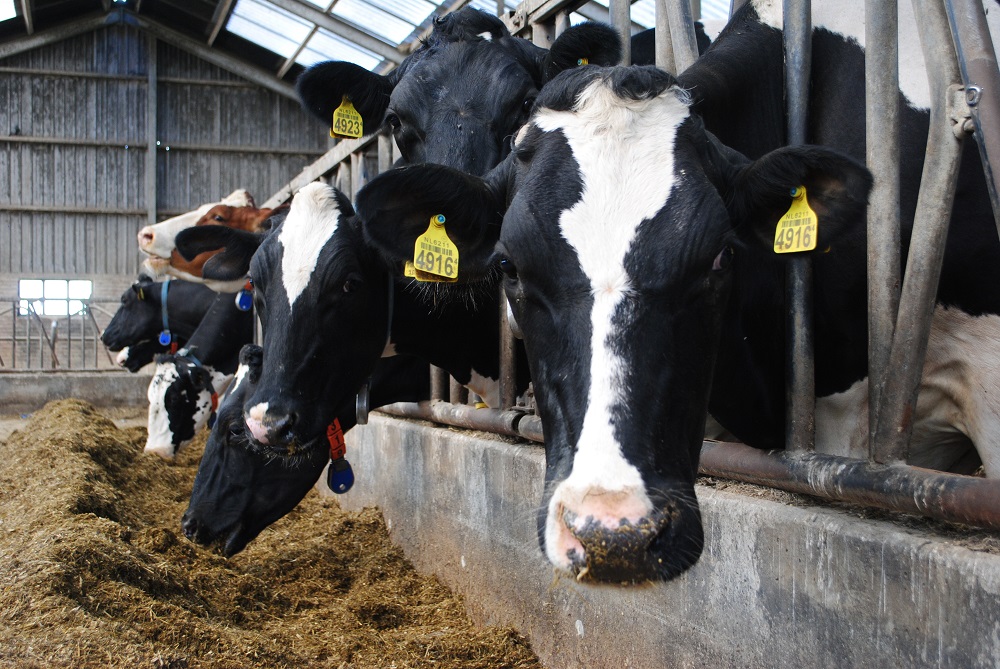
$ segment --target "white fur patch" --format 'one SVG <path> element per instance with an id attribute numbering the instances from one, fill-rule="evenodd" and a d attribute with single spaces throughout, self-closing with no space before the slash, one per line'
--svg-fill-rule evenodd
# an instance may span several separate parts
<path id="1" fill-rule="evenodd" d="M 500 395 L 499 380 L 483 376 L 472 370 L 470 380 L 465 386 L 483 399 L 481 400 L 491 408 L 500 408 Z"/>
<path id="2" fill-rule="evenodd" d="M 289 214 L 282 225 L 278 239 L 283 246 L 282 267 L 282 278 L 290 307 L 294 307 L 294 303 L 306 288 L 315 269 L 321 250 L 336 231 L 340 220 L 340 211 L 334 196 L 333 189 L 319 182 L 314 182 L 302 188 L 294 198 Z"/>
<path id="3" fill-rule="evenodd" d="M 487 41 L 492 41 L 493 38 L 491 33 L 487 31 L 479 34 L 477 36 Z"/>
<path id="4" fill-rule="evenodd" d="M 168 415 L 164 405 L 165 394 L 168 387 L 177 380 L 178 374 L 174 362 L 156 364 L 156 370 L 148 386 L 147 397 L 149 404 L 147 427 L 147 439 L 144 452 L 152 453 L 172 461 L 175 455 Z"/>
<path id="5" fill-rule="evenodd" d="M 653 509 L 638 469 L 626 460 L 614 434 L 611 409 L 620 402 L 627 364 L 608 346 L 616 332 L 611 319 L 632 289 L 624 264 L 640 224 L 664 208 L 674 184 L 674 144 L 677 128 L 690 113 L 673 88 L 652 100 L 626 101 L 617 97 L 602 81 L 595 81 L 580 94 L 575 111 L 541 110 L 533 120 L 544 132 L 562 131 L 580 168 L 583 189 L 581 199 L 559 217 L 561 234 L 575 251 L 581 268 L 590 281 L 593 298 L 590 379 L 587 408 L 570 476 L 557 487 L 550 506 L 547 545 L 554 564 L 564 564 L 565 555 L 552 555 L 559 542 L 548 543 L 554 523 L 561 524 L 561 504 L 584 504 L 588 510 L 603 506 L 598 500 L 584 501 L 587 496 L 626 493 L 629 499 L 616 499 L 614 504 L 635 521 Z"/>

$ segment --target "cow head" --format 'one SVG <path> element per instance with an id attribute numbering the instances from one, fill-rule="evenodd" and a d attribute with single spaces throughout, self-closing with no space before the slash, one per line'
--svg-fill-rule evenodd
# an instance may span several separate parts
<path id="1" fill-rule="evenodd" d="M 156 357 L 157 366 L 148 388 L 147 395 L 149 406 L 147 432 L 147 440 L 144 451 L 155 454 L 167 460 L 173 460 L 178 450 L 191 441 L 197 433 L 208 424 L 210 416 L 216 411 L 219 394 L 225 390 L 232 377 L 203 365 L 192 355 L 184 350 L 176 354 L 164 354 Z"/>
<path id="2" fill-rule="evenodd" d="M 531 122 L 518 134 L 512 155 L 485 179 L 472 178 L 440 166 L 417 166 L 381 174 L 358 194 L 358 211 L 370 238 L 388 255 L 406 259 L 430 214 L 444 214 L 469 278 L 488 275 L 491 264 L 505 273 L 504 288 L 524 337 L 546 440 L 546 488 L 538 526 L 546 556 L 558 567 L 599 580 L 620 582 L 672 578 L 693 565 L 702 551 L 703 536 L 694 486 L 719 338 L 728 307 L 727 298 L 744 249 L 773 243 L 777 220 L 791 204 L 790 189 L 805 185 L 819 220 L 819 249 L 863 217 L 871 178 L 863 167 L 836 152 L 816 147 L 785 148 L 752 162 L 718 143 L 690 111 L 688 97 L 671 76 L 655 68 L 588 68 L 563 73 L 541 92 Z"/>
<path id="3" fill-rule="evenodd" d="M 151 353 L 167 351 L 165 346 L 156 350 L 143 344 L 156 345 L 159 333 L 168 328 L 178 341 L 183 342 L 191 335 L 214 300 L 216 294 L 203 286 L 189 284 L 182 282 L 172 282 L 167 291 L 166 327 L 164 323 L 164 311 L 162 307 L 163 283 L 152 281 L 149 277 L 140 276 L 138 280 L 122 293 L 119 307 L 101 336 L 101 340 L 110 351 L 115 352 L 141 345 L 141 359 L 145 359 L 139 367 L 152 361 Z M 123 366 L 131 367 L 139 361 L 140 351 L 132 351 L 133 362 Z"/>
<path id="4" fill-rule="evenodd" d="M 565 30 L 547 52 L 524 39 L 512 37 L 500 19 L 469 7 L 436 19 L 434 29 L 424 44 L 388 76 L 379 75 L 347 62 L 325 62 L 308 69 L 299 79 L 296 86 L 304 107 L 328 124 L 334 111 L 346 95 L 361 115 L 367 135 L 389 125 L 405 162 L 414 163 L 428 162 L 448 165 L 472 174 L 483 174 L 508 154 L 512 135 L 527 119 L 532 105 L 542 85 L 560 71 L 582 61 L 606 65 L 617 64 L 622 54 L 618 36 L 609 26 L 587 23 Z"/>
<path id="5" fill-rule="evenodd" d="M 182 529 L 188 538 L 203 544 L 221 542 L 224 554 L 230 556 L 240 551 L 265 528 L 291 511 L 315 484 L 329 460 L 329 450 L 311 449 L 292 460 L 275 458 L 250 446 L 243 418 L 243 404 L 259 380 L 262 367 L 262 348 L 248 344 L 241 352 L 240 367 L 219 413 L 200 462 L 189 505 L 182 518 Z M 397 401 L 414 401 L 427 398 L 429 389 L 428 366 L 425 362 L 398 356 L 380 361 L 373 375 L 371 397 L 374 406 Z M 335 413 L 345 433 L 355 424 L 355 399 L 352 395 Z"/>

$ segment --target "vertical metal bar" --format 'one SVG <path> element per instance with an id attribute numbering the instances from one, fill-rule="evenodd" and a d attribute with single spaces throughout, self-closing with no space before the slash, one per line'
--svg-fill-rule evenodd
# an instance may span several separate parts
<path id="1" fill-rule="evenodd" d="M 499 286 L 500 296 L 499 304 L 500 314 L 500 373 L 499 386 L 500 410 L 506 410 L 516 405 L 517 389 L 516 366 L 515 359 L 516 351 L 514 337 L 508 322 L 506 297 L 503 288 Z"/>
<path id="2" fill-rule="evenodd" d="M 701 16 L 701 0 L 690 0 L 691 14 L 694 20 L 700 20 Z"/>
<path id="3" fill-rule="evenodd" d="M 449 397 L 449 374 L 443 369 L 432 365 L 430 368 L 430 388 L 431 400 L 436 400 L 447 401 Z"/>
<path id="4" fill-rule="evenodd" d="M 729 14 L 730 18 L 749 1 L 747 0 L 731 0 L 730 5 L 730 10 Z"/>
<path id="5" fill-rule="evenodd" d="M 449 393 L 449 401 L 453 404 L 465 404 L 468 402 L 469 392 L 467 388 L 453 378 L 450 378 Z"/>
<path id="6" fill-rule="evenodd" d="M 609 4 L 610 16 L 610 22 L 618 31 L 622 40 L 622 63 L 628 64 L 631 63 L 631 33 L 630 4 L 629 0 L 610 0 Z"/>
<path id="7" fill-rule="evenodd" d="M 379 173 L 385 172 L 391 168 L 393 164 L 393 137 L 387 130 L 378 135 L 378 169 Z"/>
<path id="8" fill-rule="evenodd" d="M 698 58 L 698 50 L 691 7 L 688 0 L 675 0 L 668 3 L 666 7 L 668 14 L 669 27 L 671 39 L 673 46 L 676 74 L 681 73 L 691 65 Z"/>
<path id="9" fill-rule="evenodd" d="M 669 14 L 667 8 L 667 3 L 673 0 L 656 0 L 655 5 L 655 63 L 657 67 L 671 73 L 677 73 L 674 60 L 674 50 L 671 35 Z"/>
<path id="10" fill-rule="evenodd" d="M 905 462 L 915 413 L 916 401 L 943 258 L 962 150 L 962 142 L 955 134 L 950 116 L 949 86 L 961 80 L 945 9 L 940 0 L 913 0 L 930 86 L 932 102 L 927 146 L 900 303 L 889 363 L 892 374 L 887 376 L 880 400 L 874 457 L 879 463 Z"/>
<path id="11" fill-rule="evenodd" d="M 786 289 L 789 305 L 786 328 L 786 450 L 811 451 L 814 446 L 814 418 L 815 400 L 812 275 L 812 263 L 809 257 L 796 257 L 788 261 L 786 272 Z M 787 103 L 788 145 L 804 144 L 807 136 L 807 120 L 811 63 L 811 0 L 783 0 L 786 102 Z"/>
<path id="12" fill-rule="evenodd" d="M 1000 233 L 1000 186 L 997 182 L 997 174 L 992 170 L 991 158 L 1000 158 L 1000 73 L 998 69 L 997 60 L 982 3 L 978 0 L 945 0 L 945 5 L 958 58 L 963 82 L 966 87 L 966 101 L 970 109 L 981 159 L 983 166 L 996 224 Z"/>
<path id="13" fill-rule="evenodd" d="M 147 226 L 156 224 L 157 198 L 157 149 L 156 145 L 157 125 L 157 39 L 147 34 L 147 66 L 148 70 L 147 91 L 147 112 L 146 116 L 147 148 L 145 159 L 145 195 L 147 214 Z"/>
<path id="14" fill-rule="evenodd" d="M 901 265 L 900 252 L 899 95 L 898 52 L 898 0 L 866 0 L 866 48 L 865 63 L 866 89 L 866 161 L 875 178 L 867 215 L 868 255 L 869 421 L 869 454 L 875 455 L 875 437 L 880 398 L 885 381 L 899 301 Z"/>

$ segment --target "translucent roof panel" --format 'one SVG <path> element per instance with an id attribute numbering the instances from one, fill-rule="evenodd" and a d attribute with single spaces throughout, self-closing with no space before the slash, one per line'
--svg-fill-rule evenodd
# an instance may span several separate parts
<path id="1" fill-rule="evenodd" d="M 382 37 L 388 41 L 397 44 L 405 40 L 414 30 L 417 24 L 408 22 L 374 6 L 365 0 L 339 0 L 332 9 L 333 14 L 357 26 L 374 35 Z"/>
<path id="2" fill-rule="evenodd" d="M 14 2 L 14 0 L 0 0 L 0 21 L 5 21 L 16 17 L 16 12 Z"/>
<path id="3" fill-rule="evenodd" d="M 408 22 L 414 26 L 419 25 L 431 15 L 437 8 L 438 4 L 425 0 L 366 0 L 369 4 L 384 10 L 390 14 Z"/>
<path id="4" fill-rule="evenodd" d="M 312 24 L 285 11 L 260 0 L 239 0 L 226 26 L 227 30 L 287 58 L 293 56 L 312 29 Z"/>
<path id="5" fill-rule="evenodd" d="M 491 14 L 496 15 L 497 4 L 495 0 L 474 0 L 468 5 Z M 504 0 L 504 5 L 507 10 L 514 10 L 518 6 L 519 2 L 511 2 L 508 0 Z"/>
<path id="6" fill-rule="evenodd" d="M 323 29 L 319 29 L 308 42 L 306 46 L 296 58 L 296 62 L 306 67 L 322 61 L 331 60 L 349 61 L 367 69 L 372 69 L 381 63 L 382 58 L 346 40 Z"/>

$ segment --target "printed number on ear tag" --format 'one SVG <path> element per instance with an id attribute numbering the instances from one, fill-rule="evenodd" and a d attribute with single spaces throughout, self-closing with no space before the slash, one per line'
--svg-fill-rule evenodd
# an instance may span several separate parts
<path id="1" fill-rule="evenodd" d="M 344 458 L 339 458 L 331 461 L 328 469 L 327 482 L 328 487 L 335 493 L 342 494 L 350 490 L 354 483 L 355 478 L 350 463 Z"/>
<path id="2" fill-rule="evenodd" d="M 164 330 L 159 334 L 158 341 L 160 345 L 164 346 L 168 346 L 171 342 L 172 338 L 171 334 L 169 330 Z"/>
<path id="3" fill-rule="evenodd" d="M 414 268 L 414 278 L 419 281 L 428 282 L 453 282 L 457 280 L 459 265 L 459 252 L 457 246 L 450 240 L 445 229 L 445 217 L 439 214 L 431 217 L 427 230 L 415 240 L 413 264 Z"/>
<path id="4" fill-rule="evenodd" d="M 363 123 L 361 115 L 354 107 L 347 95 L 343 95 L 341 105 L 335 109 L 333 113 L 332 126 L 329 135 L 335 138 L 360 138 L 363 134 Z"/>
<path id="5" fill-rule="evenodd" d="M 775 253 L 788 253 L 808 251 L 815 249 L 817 244 L 818 218 L 816 214 L 809 205 L 805 187 L 800 186 L 791 190 L 792 203 L 788 211 L 779 219 L 775 233 L 773 249 Z"/>

